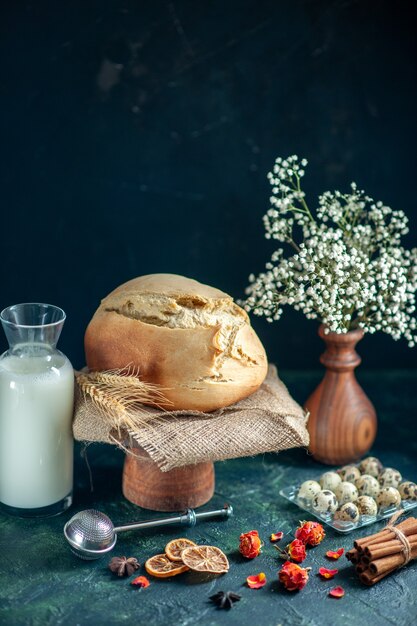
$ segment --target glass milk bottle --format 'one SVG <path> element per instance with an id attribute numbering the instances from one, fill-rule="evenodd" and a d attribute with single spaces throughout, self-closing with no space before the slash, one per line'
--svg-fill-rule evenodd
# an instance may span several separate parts
<path id="1" fill-rule="evenodd" d="M 69 360 L 56 347 L 66 317 L 63 310 L 52 305 L 37 303 L 26 303 L 8 307 L 1 312 L 0 317 L 10 348 L 0 358 L 0 508 L 5 512 L 24 517 L 55 515 L 67 509 L 72 504 L 73 470 L 73 449 L 72 424 L 74 389 L 74 372 Z"/>

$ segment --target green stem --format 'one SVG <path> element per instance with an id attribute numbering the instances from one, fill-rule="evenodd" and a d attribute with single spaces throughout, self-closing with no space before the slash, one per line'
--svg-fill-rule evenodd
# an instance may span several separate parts
<path id="1" fill-rule="evenodd" d="M 306 213 L 309 217 L 312 222 L 316 222 L 304 198 L 301 198 L 300 201 L 301 205 L 303 206 Z M 295 187 L 293 183 L 292 183 L 296 191 L 301 192 L 300 179 L 300 177 L 295 173 L 294 175 L 296 179 L 297 182 Z"/>
<path id="2" fill-rule="evenodd" d="M 293 247 L 298 253 L 302 250 L 301 249 L 297 244 L 292 238 L 293 237 L 287 237 L 287 243 Z"/>

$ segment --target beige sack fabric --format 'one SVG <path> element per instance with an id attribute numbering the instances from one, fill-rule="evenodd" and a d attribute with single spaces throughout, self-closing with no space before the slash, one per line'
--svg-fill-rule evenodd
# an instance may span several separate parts
<path id="1" fill-rule="evenodd" d="M 163 472 L 177 467 L 209 461 L 215 461 L 254 455 L 266 452 L 276 452 L 294 447 L 308 446 L 309 438 L 306 426 L 307 418 L 302 409 L 291 397 L 287 389 L 278 377 L 276 367 L 270 364 L 267 377 L 258 391 L 235 404 L 210 413 L 191 411 L 177 411 L 169 412 L 143 407 L 143 422 L 133 431 L 121 430 L 110 426 L 90 399 L 77 388 L 73 430 L 75 439 L 90 442 L 103 442 L 144 449 Z M 139 410 L 138 419 L 142 418 Z"/>

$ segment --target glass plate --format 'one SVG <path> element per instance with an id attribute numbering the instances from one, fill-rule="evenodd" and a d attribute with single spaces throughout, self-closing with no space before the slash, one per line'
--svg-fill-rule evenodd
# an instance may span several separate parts
<path id="1" fill-rule="evenodd" d="M 280 490 L 279 494 L 283 497 L 311 515 L 315 517 L 321 522 L 323 522 L 335 530 L 340 533 L 349 533 L 355 530 L 385 519 L 389 518 L 397 511 L 402 509 L 406 512 L 417 507 L 417 501 L 405 501 L 403 500 L 400 507 L 392 507 L 388 508 L 374 516 L 362 515 L 357 523 L 333 520 L 333 515 L 330 513 L 319 514 L 312 510 L 311 506 L 297 499 L 297 495 L 300 485 L 293 485 Z M 408 480 L 403 478 L 403 481 Z"/>

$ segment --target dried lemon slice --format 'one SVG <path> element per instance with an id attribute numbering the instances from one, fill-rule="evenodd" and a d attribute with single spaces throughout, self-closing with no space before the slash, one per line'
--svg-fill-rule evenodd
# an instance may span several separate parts
<path id="1" fill-rule="evenodd" d="M 186 548 L 181 552 L 181 558 L 184 564 L 188 566 L 192 570 L 200 572 L 208 572 L 217 574 L 226 573 L 229 569 L 229 563 L 226 556 L 218 547 L 212 546 L 201 546 L 199 545 Z"/>
<path id="2" fill-rule="evenodd" d="M 165 547 L 165 552 L 169 559 L 176 562 L 182 562 L 181 553 L 185 548 L 196 545 L 194 542 L 186 538 L 178 538 L 180 539 L 175 539 L 169 542 Z"/>
<path id="3" fill-rule="evenodd" d="M 145 568 L 148 574 L 158 578 L 162 578 L 171 577 L 182 573 L 188 570 L 190 568 L 182 563 L 174 562 L 169 559 L 166 554 L 158 554 L 148 559 L 145 563 Z"/>

